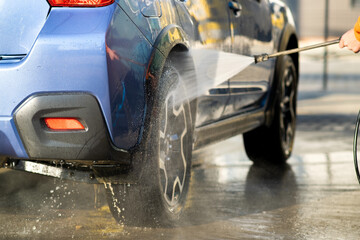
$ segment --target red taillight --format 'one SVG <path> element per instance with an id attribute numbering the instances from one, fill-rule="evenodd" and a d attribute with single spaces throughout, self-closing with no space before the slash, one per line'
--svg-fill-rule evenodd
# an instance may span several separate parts
<path id="1" fill-rule="evenodd" d="M 75 118 L 46 118 L 44 119 L 45 123 L 49 129 L 57 131 L 68 131 L 81 130 L 85 130 L 85 128 L 81 122 Z"/>
<path id="2" fill-rule="evenodd" d="M 112 4 L 115 1 L 113 0 L 48 0 L 49 4 L 54 7 L 100 7 Z"/>

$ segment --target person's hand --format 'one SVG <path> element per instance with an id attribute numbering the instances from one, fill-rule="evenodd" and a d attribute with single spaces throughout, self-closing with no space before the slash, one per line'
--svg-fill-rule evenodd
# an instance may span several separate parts
<path id="1" fill-rule="evenodd" d="M 350 51 L 351 49 L 354 53 L 358 53 L 360 50 L 360 42 L 356 39 L 354 31 L 354 29 L 351 29 L 342 36 L 340 41 L 339 43 L 339 47 L 342 48 L 347 47 Z"/>

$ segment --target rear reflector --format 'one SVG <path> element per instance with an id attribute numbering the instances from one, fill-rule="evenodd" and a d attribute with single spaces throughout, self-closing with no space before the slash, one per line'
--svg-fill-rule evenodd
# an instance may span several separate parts
<path id="1" fill-rule="evenodd" d="M 109 5 L 113 3 L 115 1 L 113 0 L 48 0 L 49 4 L 54 7 L 100 7 Z"/>
<path id="2" fill-rule="evenodd" d="M 85 128 L 82 123 L 78 120 L 74 118 L 46 118 L 44 119 L 45 123 L 49 129 L 59 131 L 68 131 L 81 130 L 85 130 Z"/>

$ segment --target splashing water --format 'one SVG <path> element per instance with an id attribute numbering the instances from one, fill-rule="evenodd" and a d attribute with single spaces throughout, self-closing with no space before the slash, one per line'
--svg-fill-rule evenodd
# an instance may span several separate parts
<path id="1" fill-rule="evenodd" d="M 125 208 L 121 208 L 120 205 L 121 205 L 120 201 L 122 201 L 117 197 L 116 196 L 115 191 L 111 183 L 110 182 L 108 183 L 104 183 L 104 185 L 105 189 L 109 189 L 111 192 L 112 199 L 113 201 L 112 206 L 115 210 L 116 209 L 118 215 L 121 219 L 120 218 L 119 224 L 122 226 L 124 226 L 125 217 L 123 214 L 123 213 L 125 210 Z M 126 184 L 124 184 L 123 196 L 125 199 L 126 190 Z M 127 187 L 130 187 L 130 184 L 127 184 Z M 123 199 L 124 202 L 126 200 L 124 199 Z"/>
<path id="2" fill-rule="evenodd" d="M 179 104 L 186 100 L 191 101 L 198 97 L 207 93 L 211 89 L 222 84 L 242 71 L 254 62 L 254 57 L 241 55 L 214 50 L 202 49 L 195 49 L 190 51 L 186 56 L 184 52 L 179 57 L 187 59 L 185 60 L 180 67 L 181 75 L 181 81 L 183 81 L 186 91 L 186 95 L 178 96 L 177 97 L 176 103 Z"/>

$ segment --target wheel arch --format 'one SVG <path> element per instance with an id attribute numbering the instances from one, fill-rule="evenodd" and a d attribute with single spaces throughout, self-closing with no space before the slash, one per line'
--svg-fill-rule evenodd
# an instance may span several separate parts
<path id="1" fill-rule="evenodd" d="M 156 94 L 160 84 L 163 70 L 167 60 L 172 53 L 177 52 L 184 52 L 189 51 L 189 45 L 184 31 L 178 25 L 170 25 L 165 28 L 162 31 L 155 42 L 145 73 L 145 100 L 146 104 L 141 133 L 138 140 L 138 144 L 130 150 L 131 158 L 131 170 L 127 171 L 126 175 L 113 174 L 115 178 L 108 177 L 107 180 L 116 183 L 138 183 L 144 176 L 144 172 L 148 170 L 144 168 L 144 163 L 146 160 L 146 154 L 141 149 L 145 148 L 146 144 L 150 144 L 147 141 L 151 135 L 151 122 L 154 116 L 156 117 L 158 109 L 155 108 Z"/>
<path id="2" fill-rule="evenodd" d="M 298 39 L 295 28 L 292 25 L 288 24 L 285 28 L 281 38 L 281 40 L 278 51 L 282 51 L 291 49 L 298 48 L 299 47 L 298 43 Z M 295 53 L 290 55 L 294 63 L 297 73 L 298 75 L 299 73 L 299 53 Z M 275 65 L 278 66 L 278 65 L 279 64 Z"/>
<path id="3" fill-rule="evenodd" d="M 164 68 L 167 60 L 173 52 L 184 52 L 189 51 L 189 44 L 185 33 L 180 26 L 173 24 L 174 25 L 169 25 L 162 30 L 154 43 L 152 52 L 149 59 L 145 74 L 145 100 L 146 104 L 141 133 L 138 140 L 138 144 L 133 148 L 131 150 L 132 155 L 144 146 L 149 133 L 147 130 L 150 126 L 149 125 L 154 114 L 156 115 L 156 109 L 154 109 L 155 96 L 159 87 L 162 74 Z M 133 166 L 136 166 L 133 172 L 131 179 L 134 179 L 136 183 L 141 176 L 143 170 L 140 163 L 133 162 Z"/>
<path id="4" fill-rule="evenodd" d="M 163 68 L 167 59 L 172 52 L 179 52 L 188 51 L 190 47 L 185 33 L 180 26 L 173 24 L 167 26 L 162 30 L 154 43 L 153 50 L 148 65 L 146 75 L 146 83 L 151 82 L 151 86 L 156 87 L 157 80 L 159 80 L 161 76 Z"/>
<path id="5" fill-rule="evenodd" d="M 275 68 L 273 80 L 273 85 L 271 90 L 267 108 L 266 111 L 265 125 L 270 126 L 273 120 L 274 114 L 274 108 L 278 91 L 279 79 L 276 78 L 277 74 L 280 70 L 280 57 L 277 57 L 275 64 Z M 284 27 L 280 39 L 277 49 L 278 52 L 294 48 L 298 48 L 298 38 L 296 32 L 296 30 L 294 26 L 288 23 Z M 299 53 L 295 53 L 290 55 L 295 65 L 296 71 L 297 76 L 299 76 Z"/>
<path id="6" fill-rule="evenodd" d="M 190 50 L 190 46 L 188 38 L 186 34 L 182 28 L 176 24 L 169 25 L 163 29 L 157 38 L 154 44 L 154 49 L 149 62 L 146 74 L 146 92 L 148 108 L 149 106 L 150 108 L 153 96 L 159 86 L 159 81 L 162 75 L 163 69 L 167 60 L 173 54 L 177 52 L 187 52 Z M 192 107 L 192 114 L 194 117 L 196 107 L 196 103 L 194 101 L 191 103 Z M 149 120 L 145 118 L 145 124 Z M 152 114 L 146 114 L 147 117 Z M 149 109 L 148 113 L 152 111 Z"/>

